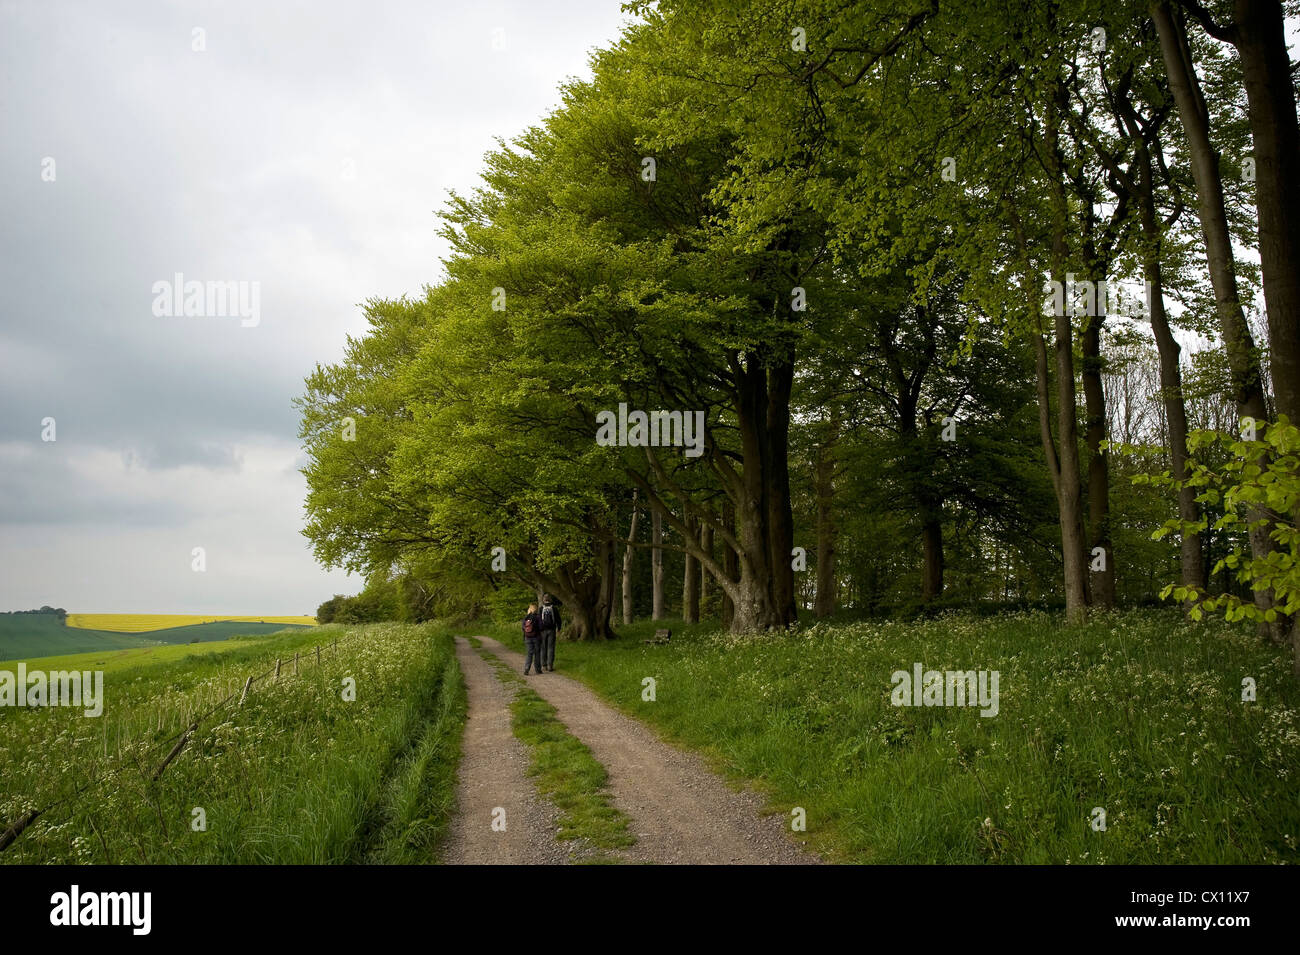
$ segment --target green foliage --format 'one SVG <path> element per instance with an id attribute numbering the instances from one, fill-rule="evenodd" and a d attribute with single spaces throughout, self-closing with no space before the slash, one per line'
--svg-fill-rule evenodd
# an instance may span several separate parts
<path id="1" fill-rule="evenodd" d="M 1073 403 L 1065 361 L 1107 374 L 1131 359 L 1154 364 L 1149 332 L 1131 315 L 1107 314 L 1105 353 L 1083 359 L 1078 340 L 1098 319 L 1073 312 L 1058 329 L 1043 307 L 1043 280 L 1141 281 L 1156 239 L 1163 283 L 1183 328 L 1213 334 L 1214 314 L 1191 183 L 1158 43 L 1144 5 L 1082 0 L 1045 4 L 922 5 L 912 10 L 879 0 L 846 5 L 819 0 L 665 0 L 630 5 L 638 18 L 612 47 L 594 54 L 592 80 L 565 84 L 559 107 L 485 158 L 480 189 L 450 198 L 440 231 L 453 250 L 439 279 L 419 296 L 366 303 L 367 334 L 349 341 L 343 361 L 314 371 L 299 402 L 308 463 L 307 534 L 320 561 L 419 590 L 415 596 L 368 593 L 324 612 L 353 620 L 484 612 L 514 620 L 519 593 L 581 584 L 609 571 L 608 547 L 624 535 L 632 491 L 657 493 L 676 517 L 717 517 L 724 503 L 739 504 L 752 454 L 787 438 L 795 542 L 813 555 L 819 501 L 809 488 L 833 412 L 839 420 L 831 507 L 843 601 L 858 609 L 909 610 L 919 601 L 921 530 L 941 525 L 947 597 L 927 602 L 1053 601 L 1060 592 L 1062 508 L 1043 455 L 1059 463 Z M 1111 462 L 1110 519 L 1087 533 L 1109 540 L 1120 601 L 1149 601 L 1178 560 L 1174 539 L 1151 539 L 1174 507 L 1159 485 L 1124 482 L 1150 458 L 1170 455 L 1158 421 Z M 1252 189 L 1237 173 L 1250 139 L 1237 61 L 1196 34 L 1192 41 L 1225 165 L 1229 221 L 1237 239 L 1250 233 Z M 632 407 L 705 411 L 710 442 L 703 458 L 594 444 L 595 416 L 625 400 Z M 1190 420 L 1216 428 L 1231 383 L 1213 349 L 1193 356 L 1184 387 Z M 1206 555 L 1223 573 L 1239 571 L 1246 526 L 1230 514 L 1251 503 L 1245 490 L 1224 510 L 1224 496 L 1204 501 Z M 1135 210 L 1135 161 L 1154 150 L 1154 233 L 1144 232 Z M 763 428 L 744 436 L 741 399 L 760 380 Z M 1272 556 L 1248 573 L 1287 590 L 1287 566 Z M 790 405 L 773 399 L 767 375 L 792 367 Z M 1219 584 L 1224 612 L 1247 613 L 1237 580 Z M 1102 460 L 1080 441 L 1080 476 Z M 957 422 L 956 442 L 939 439 L 944 420 Z M 1242 266 L 1243 297 L 1252 292 L 1253 270 Z"/>
<path id="2" fill-rule="evenodd" d="M 525 586 L 517 585 L 504 585 L 493 592 L 486 602 L 486 607 L 491 620 L 495 623 L 503 626 L 518 623 L 524 616 L 529 605 L 537 602 L 537 596 L 535 591 Z"/>
<path id="3" fill-rule="evenodd" d="M 349 598 L 343 595 L 336 594 L 318 606 L 316 616 L 318 624 L 323 625 L 333 623 L 339 610 Z"/>
<path id="4" fill-rule="evenodd" d="M 317 618 L 319 623 L 331 622 L 350 625 L 393 621 L 402 622 L 410 620 L 410 610 L 404 603 L 398 581 L 381 580 L 370 581 L 362 592 L 352 597 L 336 595 L 318 607 Z"/>
<path id="5" fill-rule="evenodd" d="M 457 588 L 448 593 L 445 586 L 436 592 L 431 592 L 429 585 L 412 574 L 404 573 L 394 578 L 376 574 L 356 596 L 335 595 L 320 605 L 316 614 L 318 623 L 358 624 L 384 622 L 399 622 L 418 623 L 443 617 L 473 614 L 480 605 L 480 597 Z"/>
<path id="6" fill-rule="evenodd" d="M 1170 584 L 1161 591 L 1161 597 L 1195 602 L 1191 612 L 1198 619 L 1202 614 L 1222 612 L 1229 621 L 1245 619 L 1273 623 L 1282 614 L 1293 616 L 1300 610 L 1300 529 L 1296 526 L 1300 513 L 1300 431 L 1283 416 L 1271 425 L 1260 424 L 1257 440 L 1247 440 L 1220 432 L 1198 431 L 1189 435 L 1189 451 L 1193 454 L 1186 486 L 1198 488 L 1197 500 L 1209 507 L 1222 507 L 1222 514 L 1212 525 L 1217 530 L 1244 531 L 1252 527 L 1267 527 L 1275 548 L 1266 553 L 1254 555 L 1240 542 L 1214 566 L 1212 573 L 1228 568 L 1253 590 L 1272 590 L 1276 607 L 1264 610 L 1232 593 L 1212 595 L 1196 588 Z M 1208 520 L 1189 526 L 1172 518 L 1152 535 L 1157 538 L 1176 532 L 1187 533 L 1205 529 Z M 1164 474 L 1152 480 L 1176 489 L 1183 485 Z M 1214 457 L 1218 466 L 1207 464 L 1205 458 Z"/>

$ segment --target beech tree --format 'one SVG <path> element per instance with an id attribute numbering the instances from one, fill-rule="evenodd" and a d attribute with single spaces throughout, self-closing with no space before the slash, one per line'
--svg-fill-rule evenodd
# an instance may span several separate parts
<path id="1" fill-rule="evenodd" d="M 321 559 L 381 576 L 429 574 L 480 586 L 552 590 L 568 605 L 576 636 L 608 637 L 616 599 L 630 622 L 635 551 L 647 548 L 652 616 L 673 614 L 678 598 L 665 577 L 681 568 L 680 613 L 691 622 L 715 609 L 732 630 L 783 629 L 800 613 L 988 599 L 1062 599 L 1071 622 L 1135 594 L 1152 558 L 1178 571 L 1183 597 L 1212 606 L 1210 556 L 1248 531 L 1256 571 L 1282 560 L 1291 541 L 1267 494 L 1239 494 L 1249 520 L 1216 527 L 1225 514 L 1195 490 L 1184 328 L 1217 337 L 1236 411 L 1263 424 L 1295 403 L 1294 186 L 1280 171 L 1296 149 L 1294 95 L 1279 11 L 1256 0 L 1052 0 L 1039 4 L 793 0 L 663 0 L 630 5 L 639 21 L 592 61 L 592 79 L 566 85 L 559 108 L 487 157 L 480 190 L 453 198 L 442 220 L 453 253 L 423 299 L 369 303 L 370 329 L 337 366 L 316 370 L 302 404 L 309 465 L 308 533 Z M 1161 425 L 1141 432 L 1139 449 L 1113 447 L 1115 362 L 1150 361 Z M 1257 347 L 1250 320 L 1251 245 L 1259 245 L 1269 351 Z M 1167 456 L 1169 480 L 1116 489 L 1116 454 L 1126 480 L 1150 450 Z M 1260 620 L 1287 623 L 1268 591 L 1281 577 L 1258 574 Z M 1291 454 L 1265 441 L 1243 444 L 1272 469 Z M 1134 542 L 1176 514 L 1178 543 Z M 1149 289 L 1117 304 L 1108 290 L 1136 283 Z"/>

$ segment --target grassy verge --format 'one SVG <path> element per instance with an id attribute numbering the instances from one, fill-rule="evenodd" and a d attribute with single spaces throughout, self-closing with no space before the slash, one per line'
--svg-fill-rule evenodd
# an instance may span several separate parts
<path id="1" fill-rule="evenodd" d="M 1036 612 L 985 619 L 956 614 L 918 622 L 872 622 L 806 627 L 792 634 L 746 638 L 722 633 L 714 626 L 674 627 L 671 645 L 649 647 L 639 642 L 665 621 L 620 628 L 620 640 L 595 644 L 560 643 L 558 671 L 579 678 L 627 713 L 657 726 L 669 738 L 705 753 L 718 769 L 765 792 L 775 812 L 804 808 L 812 846 L 836 861 L 908 863 L 1300 863 L 1300 801 L 1293 797 L 1300 766 L 1300 695 L 1284 651 L 1262 645 L 1249 631 L 1221 623 L 1188 624 L 1176 612 L 1134 611 L 1100 616 L 1083 627 L 1069 628 L 1056 616 Z M 977 708 L 893 706 L 891 674 L 917 664 L 928 670 L 997 670 L 1001 674 L 998 715 L 982 718 Z M 517 648 L 521 644 L 513 626 L 481 631 Z M 644 677 L 656 678 L 655 702 L 642 700 Z M 1258 700 L 1242 701 L 1242 680 L 1254 680 Z M 1095 809 L 1105 810 L 1105 830 L 1094 829 Z"/>
<path id="2" fill-rule="evenodd" d="M 456 808 L 456 782 L 467 703 L 466 691 L 454 653 L 446 656 L 435 687 L 431 687 L 425 705 L 419 707 L 422 728 L 410 734 L 413 742 L 408 752 L 395 762 L 376 814 L 380 829 L 364 852 L 364 861 L 376 864 L 422 864 L 434 861 L 445 837 Z"/>
<path id="3" fill-rule="evenodd" d="M 636 841 L 628 830 L 629 818 L 612 805 L 607 788 L 608 773 L 583 743 L 567 731 L 557 717 L 555 708 L 530 689 L 520 677 L 488 651 L 480 650 L 482 657 L 494 666 L 498 679 L 514 687 L 515 697 L 511 705 L 513 733 L 529 747 L 530 758 L 529 775 L 534 778 L 538 791 L 560 810 L 558 840 L 581 840 L 601 850 L 614 850 L 631 846 Z M 589 862 L 615 861 L 599 856 L 583 860 Z"/>
<path id="4" fill-rule="evenodd" d="M 0 817 L 7 821 L 97 780 L 107 781 L 41 817 L 0 858 L 0 862 L 321 863 L 355 861 L 372 855 L 385 861 L 413 860 L 435 844 L 454 796 L 454 762 L 463 710 L 451 636 L 436 624 L 325 628 L 252 643 L 235 650 L 105 674 L 105 716 L 91 719 L 70 708 L 0 710 Z M 242 706 L 226 708 L 205 723 L 159 779 L 152 779 L 168 737 L 278 657 L 286 660 L 281 679 L 256 683 Z M 338 636 L 339 645 L 315 666 L 314 646 Z M 300 673 L 292 674 L 293 651 L 302 652 Z"/>

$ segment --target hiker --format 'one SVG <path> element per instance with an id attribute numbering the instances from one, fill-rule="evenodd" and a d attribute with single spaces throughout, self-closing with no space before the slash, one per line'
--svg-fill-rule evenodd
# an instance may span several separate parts
<path id="1" fill-rule="evenodd" d="M 541 621 L 536 604 L 530 604 L 526 615 L 521 622 L 525 645 L 525 665 L 524 674 L 528 675 L 535 659 L 537 674 L 543 672 L 540 645 L 541 639 Z"/>
<path id="2" fill-rule="evenodd" d="M 545 594 L 539 615 L 541 626 L 541 662 L 544 669 L 554 672 L 554 664 L 555 650 L 558 630 L 561 625 L 559 610 L 550 594 Z"/>

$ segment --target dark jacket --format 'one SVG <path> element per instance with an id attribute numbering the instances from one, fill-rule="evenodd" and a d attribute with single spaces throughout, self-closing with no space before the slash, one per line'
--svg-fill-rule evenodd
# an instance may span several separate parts
<path id="1" fill-rule="evenodd" d="M 562 625 L 558 606 L 553 603 L 549 605 L 544 605 L 538 612 L 538 618 L 542 621 L 541 626 L 545 629 L 558 631 Z M 548 606 L 552 614 L 551 626 L 547 626 L 546 621 L 546 610 Z"/>
<path id="2" fill-rule="evenodd" d="M 525 614 L 525 616 L 521 621 L 521 629 L 524 633 L 526 639 L 534 639 L 539 638 L 541 634 L 542 624 L 539 613 Z M 524 623 L 530 619 L 533 620 L 534 630 L 532 637 L 528 637 L 526 629 L 523 631 Z"/>

